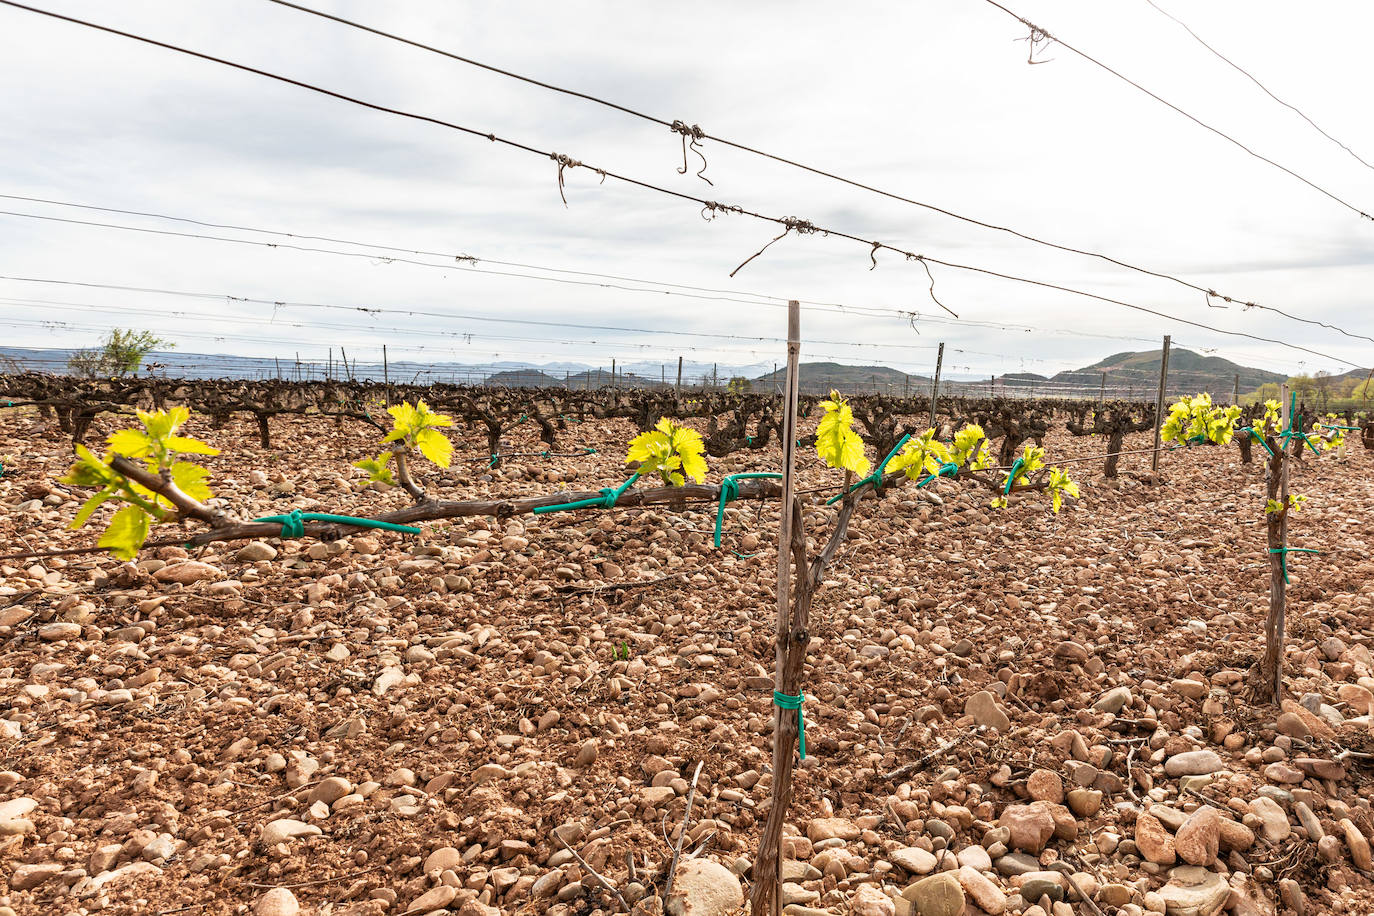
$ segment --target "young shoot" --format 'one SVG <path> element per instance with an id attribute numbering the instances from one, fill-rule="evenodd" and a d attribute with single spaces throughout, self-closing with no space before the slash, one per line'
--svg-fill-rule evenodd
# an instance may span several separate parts
<path id="1" fill-rule="evenodd" d="M 98 507 L 107 502 L 125 503 L 113 517 L 97 544 L 126 562 L 135 558 L 152 525 L 175 520 L 176 510 L 170 501 L 126 477 L 111 466 L 114 456 L 142 461 L 150 472 L 159 476 L 190 498 L 203 502 L 213 495 L 206 481 L 208 471 L 188 461 L 177 460 L 177 454 L 218 455 L 219 451 L 195 439 L 177 434 L 191 413 L 184 406 L 149 413 L 141 410 L 136 412 L 143 429 L 131 428 L 118 431 L 108 438 L 109 452 L 99 457 L 83 445 L 76 446 L 77 459 L 60 482 L 77 487 L 99 487 L 99 491 L 85 502 L 69 527 L 82 528 Z"/>
<path id="2" fill-rule="evenodd" d="M 626 464 L 639 462 L 638 474 L 658 473 L 665 484 L 671 487 L 683 487 L 688 478 L 702 484 L 708 471 L 708 465 L 703 455 L 704 443 L 699 433 L 689 428 L 678 426 L 665 417 L 660 419 L 655 428 L 632 439 L 627 452 Z"/>

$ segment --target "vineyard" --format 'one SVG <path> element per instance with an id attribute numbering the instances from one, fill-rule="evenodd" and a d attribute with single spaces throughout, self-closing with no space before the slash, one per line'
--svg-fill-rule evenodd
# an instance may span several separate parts
<path id="1" fill-rule="evenodd" d="M 0 833 L 10 884 L 0 912 L 254 912 L 260 914 L 617 913 L 727 916 L 741 909 L 882 916 L 1342 913 L 1374 913 L 1374 559 L 1374 418 L 1353 412 L 1322 417 L 1298 401 L 1229 409 L 1186 398 L 1159 416 L 1154 402 L 801 395 L 794 414 L 778 395 L 682 389 L 568 390 L 365 383 L 72 378 L 32 373 L 0 377 L 0 647 L 5 685 Z M 796 447 L 791 512 L 778 474 Z M 795 574 L 778 581 L 779 543 Z"/>

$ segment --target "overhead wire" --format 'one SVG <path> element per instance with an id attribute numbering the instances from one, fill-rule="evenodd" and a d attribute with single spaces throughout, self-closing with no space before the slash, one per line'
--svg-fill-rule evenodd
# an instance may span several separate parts
<path id="1" fill-rule="evenodd" d="M 1281 309 L 1222 293 L 1166 272 L 1140 266 L 1103 253 L 1051 241 L 915 199 L 713 134 L 695 125 L 688 127 L 680 120 L 667 120 L 603 98 L 546 82 L 340 16 L 286 0 L 268 0 L 268 2 L 327 20 L 532 85 L 597 104 L 670 129 L 694 140 L 708 140 L 862 190 L 937 213 L 979 227 L 1008 234 L 1029 242 L 1068 253 L 1097 259 L 1132 271 L 1177 283 L 1212 298 L 1273 312 L 1295 321 L 1323 327 L 1349 336 L 1374 342 L 1374 337 L 1353 333 L 1333 324 L 1294 315 Z M 1294 175 L 1366 218 L 1374 218 L 1290 171 Z M 1015 17 L 1024 24 L 1062 43 L 1020 17 Z M 1236 141 L 1231 141 L 1253 155 L 1257 155 Z M 1068 48 L 1085 57 L 1077 49 Z"/>
<path id="2" fill-rule="evenodd" d="M 868 245 L 871 255 L 880 250 L 889 250 L 926 265 L 935 264 L 1073 294 L 1151 314 L 1219 333 L 1245 337 L 1300 350 L 1358 367 L 1356 363 L 1283 341 L 1235 331 L 1227 331 L 1112 298 L 1060 285 L 934 258 L 841 231 L 822 227 L 795 217 L 772 217 L 734 205 L 725 205 L 585 164 L 563 154 L 553 153 L 448 121 L 369 102 L 319 86 L 147 37 L 9 0 L 0 0 L 2 4 L 130 39 L 255 74 L 377 111 L 442 126 L 558 162 L 560 185 L 564 168 L 575 167 L 587 168 L 602 176 L 698 204 L 705 210 L 743 215 L 784 226 L 781 238 L 791 233 L 832 235 Z M 932 276 L 931 296 L 939 307 L 958 317 L 934 296 Z M 986 1 L 1010 13 L 993 0 Z M 82 222 L 49 218 L 64 222 Z"/>
<path id="3" fill-rule="evenodd" d="M 792 297 L 707 287 L 519 262 L 504 261 L 471 255 L 411 248 L 293 232 L 206 221 L 179 216 L 0 193 L 0 198 L 79 209 L 122 214 L 267 235 L 443 258 L 454 263 L 433 264 L 405 259 L 394 259 L 406 264 L 549 282 L 564 282 L 630 292 L 648 292 L 667 295 L 686 295 L 672 290 L 727 294 L 690 297 L 710 301 L 723 301 L 783 308 Z M 957 318 L 915 310 L 819 300 L 797 299 L 803 310 L 879 317 L 888 316 L 928 323 L 1007 330 L 1013 329 L 1030 333 L 1056 333 L 1094 339 L 1153 342 L 1153 338 L 1095 333 L 1079 329 L 1047 328 L 1003 321 Z M 178 232 L 177 237 L 275 247 L 312 253 L 335 254 L 372 259 L 365 254 L 299 246 L 283 246 L 219 236 Z M 580 283 L 541 276 L 476 268 L 479 263 L 645 285 L 632 288 L 609 283 Z M 127 231 L 160 233 L 140 227 L 117 224 L 73 221 L 80 225 Z M 60 218 L 14 211 L 0 211 L 0 215 L 56 221 Z M 761 301 L 754 302 L 739 296 L 749 296 Z M 653 285 L 670 289 L 652 289 Z"/>
<path id="4" fill-rule="evenodd" d="M 1301 109 L 1279 97 L 1255 76 L 1223 54 L 1206 41 L 1192 28 L 1185 22 L 1161 7 L 1152 0 L 1145 0 L 1150 6 L 1185 30 L 1205 49 L 1250 81 L 1274 101 L 1295 113 L 1324 137 L 1339 147 L 1366 168 L 1374 169 L 1371 164 L 1355 152 L 1352 148 L 1329 133 L 1321 127 Z"/>
<path id="5" fill-rule="evenodd" d="M 1045 40 L 1059 46 L 1117 78 L 1192 122 L 1235 146 L 1254 158 L 1284 172 L 1362 218 L 1374 221 L 1374 217 L 1357 206 L 1295 171 L 1255 151 L 1245 144 L 1145 87 L 1040 26 L 1019 15 L 995 0 L 983 0 L 988 4 L 1002 11 L 1031 30 L 1032 36 L 1039 35 Z"/>

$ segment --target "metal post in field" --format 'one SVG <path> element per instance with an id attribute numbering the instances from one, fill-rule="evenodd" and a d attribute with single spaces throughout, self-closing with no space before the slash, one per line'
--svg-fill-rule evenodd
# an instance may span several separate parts
<path id="1" fill-rule="evenodd" d="M 941 341 L 938 346 L 937 357 L 937 363 L 933 380 L 931 398 L 929 420 L 929 428 L 935 428 L 936 413 L 942 369 L 945 344 Z"/>
<path id="2" fill-rule="evenodd" d="M 1166 392 L 1171 341 L 1171 335 L 1164 335 L 1162 347 L 1160 377 L 1156 405 L 1156 417 L 1152 458 L 1151 465 L 1153 474 L 1158 472 L 1161 441 L 1161 430 Z"/>

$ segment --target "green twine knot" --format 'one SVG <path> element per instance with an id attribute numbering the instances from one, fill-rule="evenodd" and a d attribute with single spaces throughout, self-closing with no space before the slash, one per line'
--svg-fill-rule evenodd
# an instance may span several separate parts
<path id="1" fill-rule="evenodd" d="M 1245 427 L 1239 431 L 1243 433 L 1247 433 L 1264 448 L 1267 453 L 1273 458 L 1274 454 L 1262 436 L 1252 427 Z"/>
<path id="2" fill-rule="evenodd" d="M 293 510 L 289 513 L 258 518 L 253 522 L 267 523 L 274 522 L 281 524 L 281 538 L 286 539 L 297 539 L 305 536 L 305 521 L 315 521 L 344 524 L 354 527 L 394 531 L 409 534 L 423 534 L 421 529 L 378 520 L 339 515 Z"/>
<path id="3" fill-rule="evenodd" d="M 1283 547 L 1285 548 L 1272 548 L 1267 551 L 1271 554 L 1278 554 L 1280 557 L 1281 568 L 1285 583 L 1289 583 L 1290 581 L 1286 564 L 1286 554 L 1291 552 L 1312 553 L 1320 553 L 1321 551 L 1316 549 Z"/>
<path id="4" fill-rule="evenodd" d="M 281 538 L 286 539 L 296 539 L 304 537 L 305 532 L 303 516 L 301 510 L 293 510 L 282 517 L 282 525 Z"/>
<path id="5" fill-rule="evenodd" d="M 903 447 L 910 438 L 910 434 L 906 434 L 900 440 L 878 465 L 875 471 L 857 482 L 851 487 L 827 501 L 825 505 L 830 505 L 849 495 L 864 486 L 871 484 L 876 491 L 880 491 L 883 484 L 883 478 L 887 464 Z"/>
<path id="6" fill-rule="evenodd" d="M 543 514 L 551 512 L 588 508 L 613 508 L 625 491 L 639 479 L 640 474 L 634 473 L 627 481 L 617 488 L 601 488 L 598 496 L 572 502 L 546 506 L 537 507 L 533 509 L 533 514 Z"/>
<path id="7" fill-rule="evenodd" d="M 724 509 L 727 503 L 739 498 L 738 479 L 780 479 L 783 475 L 772 472 L 757 472 L 728 475 L 720 483 L 720 493 L 714 535 L 714 545 L 717 549 L 721 546 L 723 517 Z"/>
<path id="8" fill-rule="evenodd" d="M 806 756 L 805 728 L 802 708 L 805 698 L 805 694 L 801 692 L 794 696 L 775 690 L 773 694 L 773 704 L 784 710 L 793 710 L 797 711 L 798 734 L 800 759 L 805 760 Z"/>
<path id="9" fill-rule="evenodd" d="M 1013 463 L 1004 488 L 1004 496 L 1010 494 L 1015 480 L 1021 469 L 1024 465 L 1024 458 L 1017 458 Z"/>
<path id="10" fill-rule="evenodd" d="M 916 488 L 922 488 L 938 477 L 948 477 L 952 478 L 957 476 L 959 469 L 959 465 L 952 462 L 944 462 L 936 473 L 930 473 L 923 479 L 916 484 Z"/>

